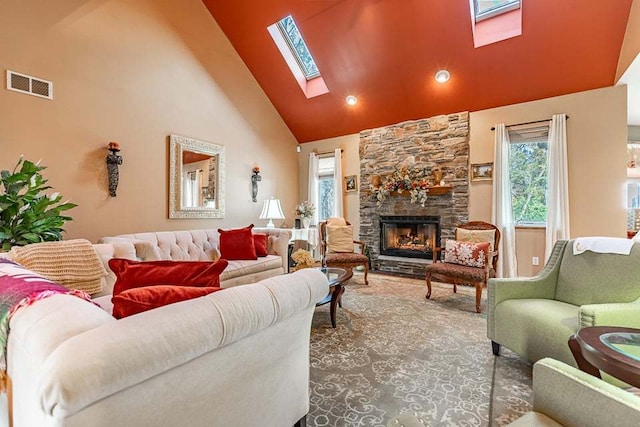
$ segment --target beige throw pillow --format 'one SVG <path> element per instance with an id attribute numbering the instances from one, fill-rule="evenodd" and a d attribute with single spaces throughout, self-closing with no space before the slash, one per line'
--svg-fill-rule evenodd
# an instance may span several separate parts
<path id="1" fill-rule="evenodd" d="M 344 218 L 338 217 L 332 217 L 328 219 L 327 220 L 327 226 L 347 226 L 346 221 Z"/>
<path id="2" fill-rule="evenodd" d="M 489 251 L 493 252 L 494 250 L 495 230 L 470 230 L 462 228 L 457 228 L 456 231 L 457 240 L 466 242 L 481 243 L 485 242 L 489 243 Z"/>
<path id="3" fill-rule="evenodd" d="M 353 226 L 349 225 L 342 226 L 327 226 L 328 253 L 351 253 L 354 251 L 353 238 Z"/>
<path id="4" fill-rule="evenodd" d="M 108 275 L 100 258 L 90 242 L 84 239 L 74 239 L 70 240 L 36 243 L 20 247 L 13 247 L 9 255 L 12 259 L 28 269 L 40 274 L 50 280 L 70 289 L 75 289 L 94 294 L 102 291 L 102 278 Z"/>

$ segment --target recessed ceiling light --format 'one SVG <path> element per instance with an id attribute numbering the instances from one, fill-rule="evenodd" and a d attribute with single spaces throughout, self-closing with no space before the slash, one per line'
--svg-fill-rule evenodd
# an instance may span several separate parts
<path id="1" fill-rule="evenodd" d="M 347 104 L 352 106 L 356 104 L 357 103 L 357 99 L 355 96 L 351 95 L 350 95 L 346 97 L 346 102 Z"/>
<path id="2" fill-rule="evenodd" d="M 446 83 L 450 78 L 450 72 L 446 70 L 439 70 L 435 75 L 435 80 L 439 83 Z"/>

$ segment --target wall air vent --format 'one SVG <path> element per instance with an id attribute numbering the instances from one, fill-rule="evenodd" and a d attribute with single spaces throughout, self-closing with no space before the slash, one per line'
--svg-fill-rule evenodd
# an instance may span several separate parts
<path id="1" fill-rule="evenodd" d="M 53 99 L 53 86 L 52 82 L 7 70 L 7 89 L 31 95 L 49 99 Z"/>

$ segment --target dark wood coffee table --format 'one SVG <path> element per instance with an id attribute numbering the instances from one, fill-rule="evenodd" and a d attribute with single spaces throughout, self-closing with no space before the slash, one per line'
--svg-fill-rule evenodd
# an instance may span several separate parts
<path id="1" fill-rule="evenodd" d="M 344 283 L 354 275 L 351 269 L 347 270 L 339 268 L 327 267 L 317 268 L 324 273 L 328 279 L 330 288 L 329 295 L 315 305 L 319 306 L 330 303 L 330 316 L 332 327 L 336 329 L 336 308 L 339 304 L 341 308 L 341 297 L 345 290 Z"/>
<path id="2" fill-rule="evenodd" d="M 578 366 L 581 370 L 600 379 L 600 370 L 605 372 L 635 387 L 640 387 L 640 329 L 616 327 L 587 327 L 581 329 L 569 339 L 569 346 Z"/>

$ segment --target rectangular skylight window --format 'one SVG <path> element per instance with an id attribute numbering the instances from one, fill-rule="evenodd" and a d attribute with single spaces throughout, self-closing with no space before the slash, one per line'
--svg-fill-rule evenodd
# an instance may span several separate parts
<path id="1" fill-rule="evenodd" d="M 475 18 L 476 22 L 520 8 L 520 0 L 474 0 L 475 12 Z"/>
<path id="2" fill-rule="evenodd" d="M 277 25 L 295 57 L 306 79 L 310 80 L 321 75 L 316 64 L 304 41 L 300 32 L 291 15 L 289 15 L 278 22 Z"/>

